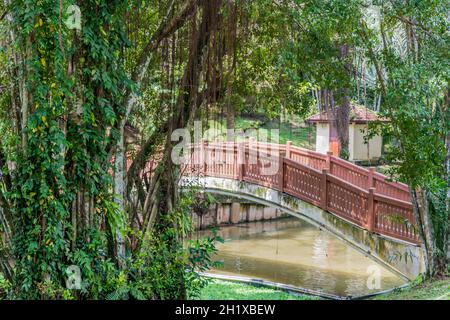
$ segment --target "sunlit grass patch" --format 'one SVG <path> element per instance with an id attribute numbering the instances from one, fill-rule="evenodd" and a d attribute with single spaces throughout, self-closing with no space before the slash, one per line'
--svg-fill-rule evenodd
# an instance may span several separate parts
<path id="1" fill-rule="evenodd" d="M 230 281 L 212 280 L 202 291 L 199 299 L 208 300 L 313 300 L 318 298 L 311 296 L 293 294 L 286 292 L 265 287 L 259 287 L 249 284 L 229 282 Z"/>
<path id="2" fill-rule="evenodd" d="M 426 282 L 421 284 L 409 286 L 404 288 L 395 290 L 390 293 L 374 297 L 372 299 L 381 300 L 450 300 L 450 279 L 446 279 L 429 282 Z"/>

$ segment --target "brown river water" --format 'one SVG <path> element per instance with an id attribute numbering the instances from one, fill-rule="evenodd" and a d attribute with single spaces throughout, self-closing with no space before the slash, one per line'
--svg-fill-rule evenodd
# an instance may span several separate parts
<path id="1" fill-rule="evenodd" d="M 254 222 L 222 227 L 218 231 L 219 235 L 225 240 L 224 244 L 218 244 L 219 253 L 215 256 L 215 261 L 221 261 L 224 265 L 209 272 L 211 273 L 261 279 L 290 285 L 340 296 L 358 296 L 372 293 L 403 285 L 405 281 L 392 272 L 377 263 L 335 236 L 305 221 L 293 217 L 269 221 Z M 211 231 L 199 231 L 198 236 L 209 233 Z"/>

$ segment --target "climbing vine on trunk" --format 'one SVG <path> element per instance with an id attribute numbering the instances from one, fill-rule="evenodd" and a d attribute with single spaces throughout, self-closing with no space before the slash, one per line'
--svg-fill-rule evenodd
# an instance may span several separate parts
<path id="1" fill-rule="evenodd" d="M 69 30 L 66 25 L 66 2 L 55 5 L 55 1 L 41 1 L 37 4 L 24 1 L 12 1 L 10 5 L 12 44 L 17 48 L 21 63 L 10 68 L 20 68 L 23 83 L 20 101 L 20 118 L 22 130 L 22 142 L 15 158 L 7 159 L 13 166 L 9 173 L 12 190 L 7 194 L 14 226 L 12 257 L 15 265 L 12 281 L 17 295 L 26 298 L 60 298 L 68 294 L 66 289 L 67 267 L 71 265 L 80 266 L 85 291 L 94 284 L 95 269 L 102 269 L 101 264 L 112 262 L 113 256 L 108 244 L 112 241 L 111 232 L 117 225 L 118 214 L 112 201 L 107 145 L 117 139 L 117 133 L 112 129 L 123 113 L 123 108 L 120 104 L 123 90 L 129 88 L 130 84 L 120 63 L 120 51 L 127 43 L 122 27 L 122 17 L 127 7 L 127 1 L 82 1 L 81 6 L 83 25 L 81 30 Z"/>

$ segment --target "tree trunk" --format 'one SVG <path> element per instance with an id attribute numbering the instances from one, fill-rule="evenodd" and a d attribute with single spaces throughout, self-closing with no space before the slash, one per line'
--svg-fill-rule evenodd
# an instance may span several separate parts
<path id="1" fill-rule="evenodd" d="M 450 221 L 450 130 L 447 130 L 447 133 L 445 139 L 446 154 L 445 169 L 446 193 L 446 197 L 445 201 L 448 221 Z M 447 260 L 447 264 L 450 259 L 449 244 L 448 244 L 450 236 L 450 223 L 449 224 L 445 241 L 445 248 L 444 248 Z M 444 113 L 446 112 L 448 114 L 448 110 L 450 103 L 450 90 L 447 90 L 445 97 L 444 104 L 445 104 Z"/>
<path id="2" fill-rule="evenodd" d="M 216 20 L 221 4 L 221 0 L 203 2 L 202 20 L 201 24 L 197 27 L 196 17 L 193 18 L 193 23 L 190 43 L 189 58 L 182 79 L 177 102 L 169 120 L 170 125 L 167 133 L 164 150 L 163 158 L 160 165 L 163 171 L 154 182 L 158 187 L 157 194 L 152 205 L 148 205 L 149 217 L 147 222 L 158 221 L 157 232 L 163 232 L 166 227 L 174 227 L 177 231 L 179 227 L 176 221 L 167 221 L 164 216 L 170 214 L 177 204 L 178 192 L 177 188 L 178 178 L 178 173 L 171 157 L 173 146 L 171 139 L 171 134 L 175 128 L 185 128 L 196 112 L 199 102 L 203 97 L 199 92 L 199 81 L 201 73 L 205 64 L 202 63 L 209 52 L 208 47 L 210 44 L 211 35 L 215 32 L 216 24 L 211 24 L 211 21 Z M 179 289 L 177 299 L 186 299 L 186 288 L 183 287 L 184 281 L 180 279 L 181 286 Z M 172 239 L 168 241 L 181 241 L 181 239 Z M 149 195 L 149 199 L 153 200 L 153 195 Z"/>
<path id="3" fill-rule="evenodd" d="M 349 132 L 350 110 L 350 90 L 345 83 L 344 86 L 341 90 L 340 95 L 340 103 L 339 108 L 336 108 L 335 116 L 336 122 L 336 127 L 340 145 L 340 157 L 348 160 L 349 154 Z M 345 72 L 348 77 L 351 77 L 351 65 L 348 61 L 349 57 L 349 49 L 348 45 L 339 45 L 339 58 L 344 64 Z"/>
<path id="4" fill-rule="evenodd" d="M 236 3 L 233 4 L 233 0 L 227 0 L 228 20 L 228 36 L 226 36 L 226 41 L 228 44 L 228 48 L 227 59 L 228 63 L 226 96 L 227 116 L 227 129 L 235 129 L 235 107 L 232 103 L 232 94 L 236 68 L 236 30 L 237 26 L 236 13 Z"/>
<path id="5" fill-rule="evenodd" d="M 414 214 L 419 229 L 418 231 L 423 242 L 422 245 L 425 255 L 425 260 L 426 270 L 425 274 L 427 278 L 445 275 L 446 271 L 447 261 L 448 235 L 445 235 L 443 239 L 438 239 L 436 233 L 438 232 L 438 227 L 432 218 L 439 214 L 435 211 L 440 209 L 436 208 L 434 203 L 439 200 L 433 198 L 433 196 L 426 190 L 417 191 L 411 190 Z M 440 248 L 439 240 L 443 241 L 443 246 Z"/>
<path id="6" fill-rule="evenodd" d="M 125 214 L 126 216 L 125 209 L 124 201 L 125 191 L 125 152 L 124 131 L 121 127 L 120 135 L 115 155 L 114 168 L 114 193 L 115 201 L 118 207 L 118 214 L 124 215 L 118 221 L 124 222 L 126 221 Z M 126 227 L 122 225 L 116 229 L 116 257 L 119 267 L 123 268 L 123 264 L 125 257 L 125 241 L 122 232 Z"/>
<path id="7" fill-rule="evenodd" d="M 234 107 L 231 103 L 230 99 L 227 99 L 227 113 L 226 117 L 227 123 L 227 129 L 234 129 L 235 127 L 235 109 Z M 229 93 L 226 94 L 229 95 Z"/>

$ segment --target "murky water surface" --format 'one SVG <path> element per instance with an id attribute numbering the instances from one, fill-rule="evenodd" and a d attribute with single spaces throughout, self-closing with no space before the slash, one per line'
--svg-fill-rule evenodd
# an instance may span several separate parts
<path id="1" fill-rule="evenodd" d="M 286 218 L 273 221 L 247 223 L 238 225 L 222 227 L 218 233 L 225 239 L 225 243 L 218 246 L 219 252 L 215 259 L 223 262 L 223 266 L 210 272 L 214 273 L 257 278 L 296 286 L 342 296 L 358 296 L 395 287 L 404 284 L 404 280 L 329 233 L 297 218 Z M 377 288 L 377 275 L 379 275 L 379 288 Z M 207 230 L 199 233 L 207 233 Z"/>

